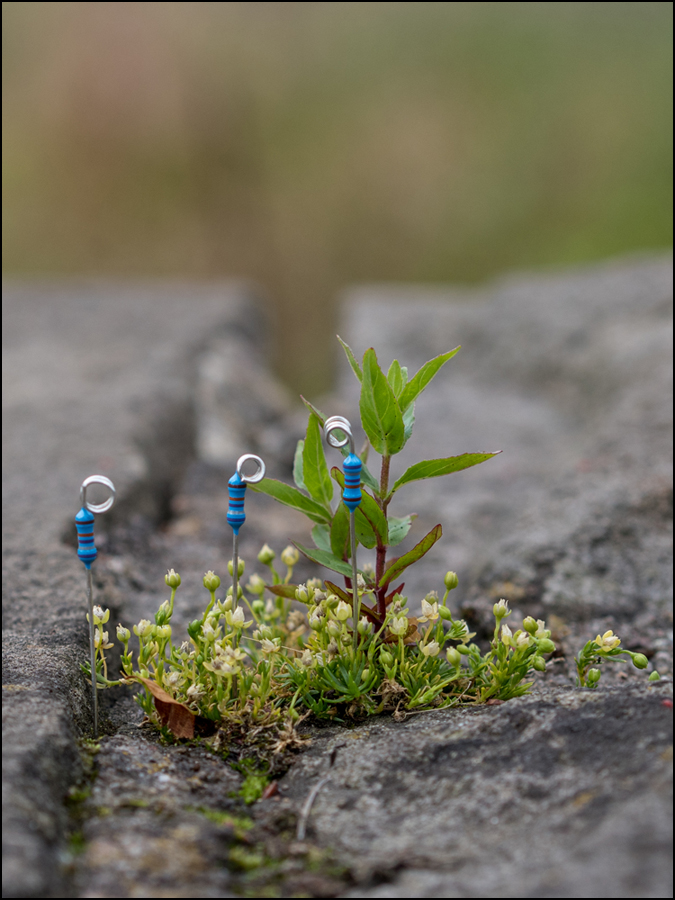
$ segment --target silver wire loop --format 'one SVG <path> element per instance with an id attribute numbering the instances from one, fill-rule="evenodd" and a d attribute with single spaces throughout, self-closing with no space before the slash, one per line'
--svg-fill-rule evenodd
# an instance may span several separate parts
<path id="1" fill-rule="evenodd" d="M 81 486 L 80 493 L 80 502 L 82 507 L 96 514 L 103 513 L 109 510 L 114 504 L 116 492 L 112 481 L 105 476 L 99 475 L 92 475 L 84 480 Z M 98 504 L 94 504 L 86 501 L 86 493 L 87 487 L 92 484 L 99 484 L 108 488 L 111 493 L 110 497 L 102 503 Z"/>
<path id="2" fill-rule="evenodd" d="M 326 419 L 324 425 L 324 433 L 329 444 L 333 447 L 339 449 L 349 444 L 350 452 L 354 454 L 354 441 L 349 420 L 341 416 L 333 416 Z M 340 430 L 345 437 L 339 438 L 333 433 Z"/>
<path id="3" fill-rule="evenodd" d="M 236 466 L 236 471 L 242 481 L 248 484 L 254 484 L 259 482 L 265 477 L 265 465 L 262 459 L 258 456 L 254 454 L 243 454 L 238 460 Z M 254 460 L 258 468 L 255 474 L 246 476 L 243 472 L 243 465 L 250 460 Z"/>

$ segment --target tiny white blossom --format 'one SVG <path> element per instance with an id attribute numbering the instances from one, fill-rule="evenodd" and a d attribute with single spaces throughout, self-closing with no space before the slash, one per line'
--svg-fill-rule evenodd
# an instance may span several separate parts
<path id="1" fill-rule="evenodd" d="M 517 633 L 516 639 L 516 645 L 519 650 L 528 646 L 530 642 L 530 637 L 528 633 L 522 631 Z"/>
<path id="2" fill-rule="evenodd" d="M 340 600 L 335 611 L 335 615 L 339 620 L 344 622 L 351 614 L 352 611 L 349 606 L 344 600 Z"/>
<path id="3" fill-rule="evenodd" d="M 365 590 L 366 586 L 366 582 L 363 576 L 359 573 L 358 575 L 357 573 L 357 589 L 360 590 Z"/>
<path id="4" fill-rule="evenodd" d="M 425 657 L 433 657 L 437 656 L 440 650 L 439 644 L 435 641 L 431 641 L 431 642 L 421 647 L 421 651 Z"/>
<path id="5" fill-rule="evenodd" d="M 190 701 L 197 701 L 205 696 L 206 692 L 204 685 L 200 683 L 190 685 L 187 691 L 187 696 Z"/>
<path id="6" fill-rule="evenodd" d="M 422 615 L 418 621 L 421 622 L 434 621 L 439 618 L 438 606 L 438 602 L 429 603 L 426 599 L 422 599 L 421 603 L 422 609 Z"/>
<path id="7" fill-rule="evenodd" d="M 612 630 L 607 630 L 601 637 L 599 633 L 594 641 L 600 650 L 612 650 L 620 645 L 620 639 L 615 635 Z"/>
<path id="8" fill-rule="evenodd" d="M 502 618 L 507 616 L 511 614 L 511 610 L 509 610 L 507 601 L 502 598 L 493 607 L 493 613 L 496 618 Z"/>
<path id="9" fill-rule="evenodd" d="M 278 638 L 274 640 L 264 639 L 261 642 L 261 646 L 263 653 L 274 653 L 280 651 L 279 640 Z"/>
<path id="10" fill-rule="evenodd" d="M 503 624 L 501 630 L 501 639 L 505 646 L 509 646 L 513 644 L 513 636 L 511 631 L 507 624 Z"/>
<path id="11" fill-rule="evenodd" d="M 395 617 L 390 621 L 389 627 L 392 633 L 398 636 L 405 635 L 408 629 L 408 619 L 404 615 L 399 617 Z"/>

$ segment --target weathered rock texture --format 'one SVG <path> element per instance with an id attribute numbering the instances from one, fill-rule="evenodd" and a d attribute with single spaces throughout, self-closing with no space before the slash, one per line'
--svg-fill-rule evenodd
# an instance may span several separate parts
<path id="1" fill-rule="evenodd" d="M 605 674 L 595 693 L 574 688 L 572 658 L 583 642 L 610 627 L 667 676 L 672 672 L 671 541 L 671 262 L 665 259 L 634 259 L 556 275 L 514 278 L 478 293 L 387 287 L 352 291 L 341 333 L 358 352 L 373 344 L 384 366 L 395 356 L 412 369 L 459 342 L 464 346 L 418 401 L 416 430 L 400 464 L 472 450 L 502 449 L 504 454 L 472 470 L 402 488 L 394 512 L 418 511 L 409 546 L 439 520 L 446 533 L 405 587 L 413 608 L 450 567 L 461 575 L 455 601 L 483 636 L 496 598 L 508 597 L 516 620 L 529 613 L 551 619 L 560 649 L 530 696 L 498 706 L 410 715 L 401 723 L 383 717 L 350 729 L 312 727 L 313 745 L 279 781 L 279 795 L 246 808 L 236 795 L 243 776 L 199 747 L 164 746 L 140 724 L 140 711 L 121 688 L 106 694 L 102 712 L 103 738 L 97 755 L 79 754 L 76 739 L 90 729 L 88 689 L 77 668 L 86 651 L 83 576 L 69 541 L 79 482 L 96 469 L 112 475 L 122 493 L 96 565 L 99 595 L 127 625 L 153 612 L 165 594 L 162 573 L 173 565 L 183 574 L 176 627 L 204 607 L 201 574 L 209 567 L 223 572 L 232 535 L 225 523 L 227 479 L 240 449 L 262 452 L 272 473 L 290 480 L 289 461 L 304 424 L 254 352 L 261 326 L 242 289 L 205 291 L 13 290 L 6 297 L 5 539 L 3 777 L 5 896 L 227 896 L 232 893 L 320 896 L 559 896 L 658 897 L 670 895 L 671 679 L 649 688 L 645 675 L 624 664 Z M 248 504 L 241 548 L 250 565 L 263 539 L 277 548 L 307 536 L 307 524 L 256 495 Z M 293 843 L 297 814 L 337 745 L 336 763 L 313 808 L 305 844 Z M 358 419 L 356 383 L 345 364 L 335 398 L 313 398 L 327 411 Z"/>

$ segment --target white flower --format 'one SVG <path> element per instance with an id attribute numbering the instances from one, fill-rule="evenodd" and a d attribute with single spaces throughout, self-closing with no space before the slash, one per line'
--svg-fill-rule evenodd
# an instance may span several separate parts
<path id="1" fill-rule="evenodd" d="M 310 667 L 313 665 L 314 659 L 309 649 L 306 649 L 303 653 L 301 657 L 301 661 L 302 665 L 306 667 Z"/>
<path id="2" fill-rule="evenodd" d="M 357 589 L 362 591 L 365 590 L 366 586 L 366 582 L 363 576 L 359 573 L 358 575 L 357 573 Z"/>
<path id="3" fill-rule="evenodd" d="M 225 613 L 226 620 L 232 628 L 240 629 L 249 627 L 252 623 L 252 621 L 245 622 L 244 611 L 242 607 L 237 607 L 233 612 L 229 611 Z"/>
<path id="4" fill-rule="evenodd" d="M 493 613 L 496 618 L 500 619 L 505 617 L 511 614 L 511 610 L 509 610 L 507 600 L 501 598 L 498 603 L 494 604 L 493 609 Z"/>
<path id="5" fill-rule="evenodd" d="M 96 605 L 93 608 L 94 625 L 104 624 L 108 621 L 109 615 L 109 610 L 105 610 L 100 606 Z"/>
<path id="6" fill-rule="evenodd" d="M 94 638 L 94 642 L 96 649 L 107 649 L 111 648 L 114 644 L 108 642 L 108 633 L 106 630 L 105 632 L 99 627 L 97 627 Z"/>
<path id="7" fill-rule="evenodd" d="M 389 627 L 392 633 L 393 634 L 398 636 L 405 635 L 408 629 L 408 619 L 404 615 L 399 617 L 395 617 L 390 621 Z"/>
<path id="8" fill-rule="evenodd" d="M 421 651 L 425 657 L 433 657 L 437 656 L 440 650 L 439 644 L 435 641 L 431 641 L 431 642 L 421 647 Z"/>
<path id="9" fill-rule="evenodd" d="M 422 616 L 417 620 L 420 622 L 434 621 L 439 618 L 438 606 L 438 602 L 429 603 L 426 599 L 422 599 L 421 603 L 422 609 Z"/>
<path id="10" fill-rule="evenodd" d="M 142 619 L 137 625 L 133 626 L 133 630 L 136 635 L 140 637 L 145 638 L 149 636 L 152 632 L 154 627 L 152 623 L 148 620 Z"/>
<path id="11" fill-rule="evenodd" d="M 352 611 L 349 606 L 344 600 L 340 600 L 335 611 L 335 614 L 338 619 L 343 622 L 350 616 Z"/>
<path id="12" fill-rule="evenodd" d="M 529 646 L 530 640 L 530 635 L 526 632 L 519 631 L 516 635 L 515 642 L 516 640 L 516 646 L 519 650 L 528 646 Z"/>
<path id="13" fill-rule="evenodd" d="M 620 643 L 618 636 L 614 635 L 612 630 L 607 630 L 601 637 L 599 633 L 594 641 L 600 650 L 606 650 L 604 651 L 612 650 L 618 647 Z"/>
<path id="14" fill-rule="evenodd" d="M 282 552 L 280 556 L 281 561 L 288 567 L 291 568 L 295 566 L 299 559 L 299 551 L 294 547 L 289 544 Z"/>
<path id="15" fill-rule="evenodd" d="M 171 688 L 176 688 L 180 683 L 183 677 L 181 673 L 177 671 L 173 671 L 165 674 L 164 677 L 164 681 L 167 686 Z"/>
<path id="16" fill-rule="evenodd" d="M 214 627 L 216 621 L 210 618 L 203 624 L 203 635 L 206 640 L 215 640 L 219 631 L 219 630 Z"/>
<path id="17" fill-rule="evenodd" d="M 278 638 L 274 640 L 264 639 L 261 642 L 261 648 L 264 653 L 274 653 L 279 651 L 280 649 L 279 643 L 280 639 Z"/>
<path id="18" fill-rule="evenodd" d="M 501 630 L 501 639 L 505 646 L 509 646 L 513 644 L 513 636 L 511 631 L 507 624 L 503 624 Z"/>
<path id="19" fill-rule="evenodd" d="M 550 636 L 550 632 L 546 628 L 544 620 L 536 619 L 537 628 L 534 634 L 534 638 L 541 639 L 546 638 Z"/>
<path id="20" fill-rule="evenodd" d="M 204 685 L 200 683 L 190 685 L 187 691 L 187 696 L 190 701 L 197 701 L 205 696 L 206 692 Z"/>
<path id="21" fill-rule="evenodd" d="M 120 624 L 117 625 L 116 633 L 118 640 L 124 643 L 128 642 L 130 638 L 130 631 L 126 628 Z"/>

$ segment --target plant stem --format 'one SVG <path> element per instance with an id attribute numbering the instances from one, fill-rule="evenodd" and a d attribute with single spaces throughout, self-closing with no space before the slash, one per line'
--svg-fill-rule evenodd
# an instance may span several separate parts
<path id="1" fill-rule="evenodd" d="M 387 545 L 381 543 L 378 536 L 376 564 L 377 604 L 377 611 L 379 616 L 383 620 L 386 613 L 386 587 L 380 588 L 379 583 L 385 569 Z M 385 500 L 388 491 L 389 471 L 391 457 L 383 454 L 381 464 L 380 487 L 380 504 L 386 520 L 387 512 L 388 500 Z"/>

